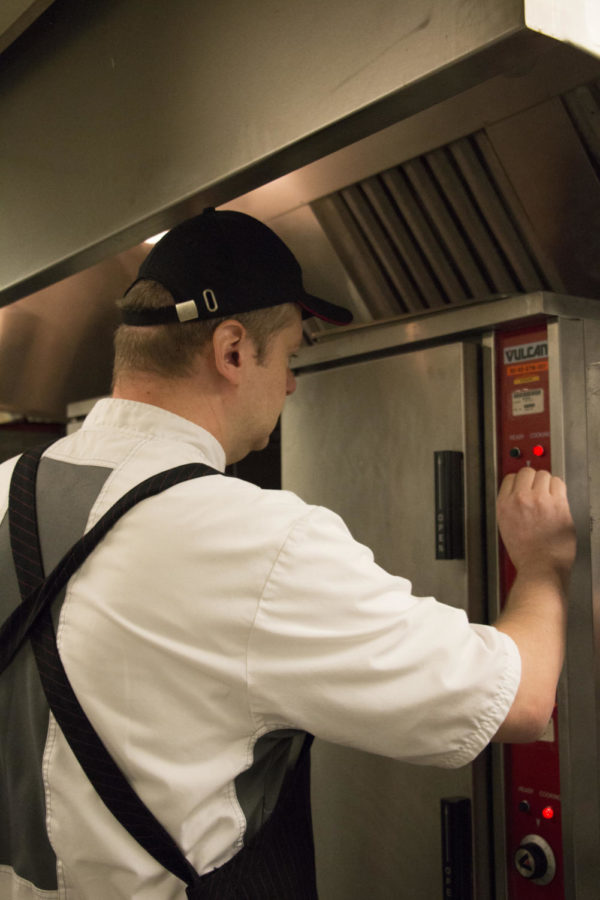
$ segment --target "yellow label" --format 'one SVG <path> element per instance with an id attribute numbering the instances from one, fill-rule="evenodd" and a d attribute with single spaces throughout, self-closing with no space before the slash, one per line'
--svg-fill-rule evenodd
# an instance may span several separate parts
<path id="1" fill-rule="evenodd" d="M 540 375 L 532 375 L 530 376 L 518 377 L 514 379 L 514 384 L 522 384 L 540 381 Z"/>

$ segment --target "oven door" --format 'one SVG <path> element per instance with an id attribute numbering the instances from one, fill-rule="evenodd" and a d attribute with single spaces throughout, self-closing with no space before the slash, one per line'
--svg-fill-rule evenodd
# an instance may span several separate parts
<path id="1" fill-rule="evenodd" d="M 412 580 L 415 595 L 432 595 L 444 602 L 467 610 L 472 620 L 483 621 L 481 464 L 478 371 L 478 345 L 460 342 L 332 367 L 298 374 L 296 393 L 288 398 L 282 422 L 282 486 L 299 494 L 306 502 L 327 506 L 342 516 L 356 539 L 372 548 L 377 562 L 390 572 Z M 445 797 L 465 797 L 472 801 L 475 896 L 480 900 L 489 896 L 490 860 L 486 753 L 473 765 L 456 771 L 414 766 L 316 740 L 313 752 L 313 807 L 320 900 L 409 900 L 446 896 L 443 861 L 454 838 L 463 849 L 473 838 L 467 833 L 442 836 L 441 805 Z M 452 541 L 440 539 L 440 516 L 454 517 Z M 434 459 L 447 473 L 436 480 Z M 444 495 L 454 494 L 449 511 Z"/>

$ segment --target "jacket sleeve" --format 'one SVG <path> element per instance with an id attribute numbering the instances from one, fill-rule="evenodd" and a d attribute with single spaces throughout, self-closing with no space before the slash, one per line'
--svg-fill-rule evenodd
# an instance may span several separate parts
<path id="1" fill-rule="evenodd" d="M 520 680 L 520 658 L 514 641 L 491 626 L 471 625 L 464 612 L 427 597 L 414 597 L 409 582 L 386 572 L 375 563 L 371 551 L 354 540 L 340 518 L 328 510 L 313 506 L 292 528 L 282 545 L 265 586 L 249 641 L 248 666 L 251 706 L 259 728 L 282 722 L 306 730 L 326 740 L 413 763 L 455 767 L 469 763 L 490 741 L 510 709 Z"/>

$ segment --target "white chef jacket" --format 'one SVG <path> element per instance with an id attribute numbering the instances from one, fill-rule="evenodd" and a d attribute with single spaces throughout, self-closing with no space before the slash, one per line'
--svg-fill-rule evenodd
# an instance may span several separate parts
<path id="1" fill-rule="evenodd" d="M 329 510 L 308 505 L 290 492 L 265 490 L 219 473 L 187 482 L 139 504 L 119 521 L 70 582 L 61 610 L 57 640 L 64 667 L 83 708 L 120 768 L 201 874 L 227 861 L 242 845 L 247 822 L 235 789 L 235 778 L 250 766 L 258 739 L 281 729 L 311 732 L 320 738 L 417 764 L 456 767 L 470 762 L 489 742 L 510 710 L 520 679 L 520 658 L 513 640 L 493 627 L 469 624 L 464 612 L 428 598 L 413 597 L 410 582 L 381 570 L 369 549 L 354 541 L 341 519 Z M 47 830 L 58 865 L 58 891 L 36 891 L 6 865 L 0 866 L 0 896 L 21 899 L 36 897 L 99 900 L 114 898 L 183 898 L 183 885 L 147 855 L 108 812 L 83 773 L 51 715 L 43 759 Z M 57 465 L 105 468 L 109 472 L 87 518 L 87 529 L 126 491 L 147 477 L 175 465 L 201 461 L 223 472 L 226 455 L 216 439 L 201 427 L 157 407 L 125 400 L 99 400 L 79 431 L 55 443 L 47 453 Z M 4 516 L 14 459 L 0 467 L 0 502 Z"/>

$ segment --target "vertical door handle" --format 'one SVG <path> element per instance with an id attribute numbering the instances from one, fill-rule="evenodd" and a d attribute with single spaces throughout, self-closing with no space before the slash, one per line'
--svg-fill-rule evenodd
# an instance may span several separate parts
<path id="1" fill-rule="evenodd" d="M 434 451 L 435 502 L 435 559 L 465 559 L 464 519 L 464 486 L 463 453 L 459 451 Z"/>
<path id="2" fill-rule="evenodd" d="M 466 797 L 441 798 L 442 860 L 443 894 L 444 900 L 473 900 L 473 863 L 471 813 L 471 800 Z"/>

